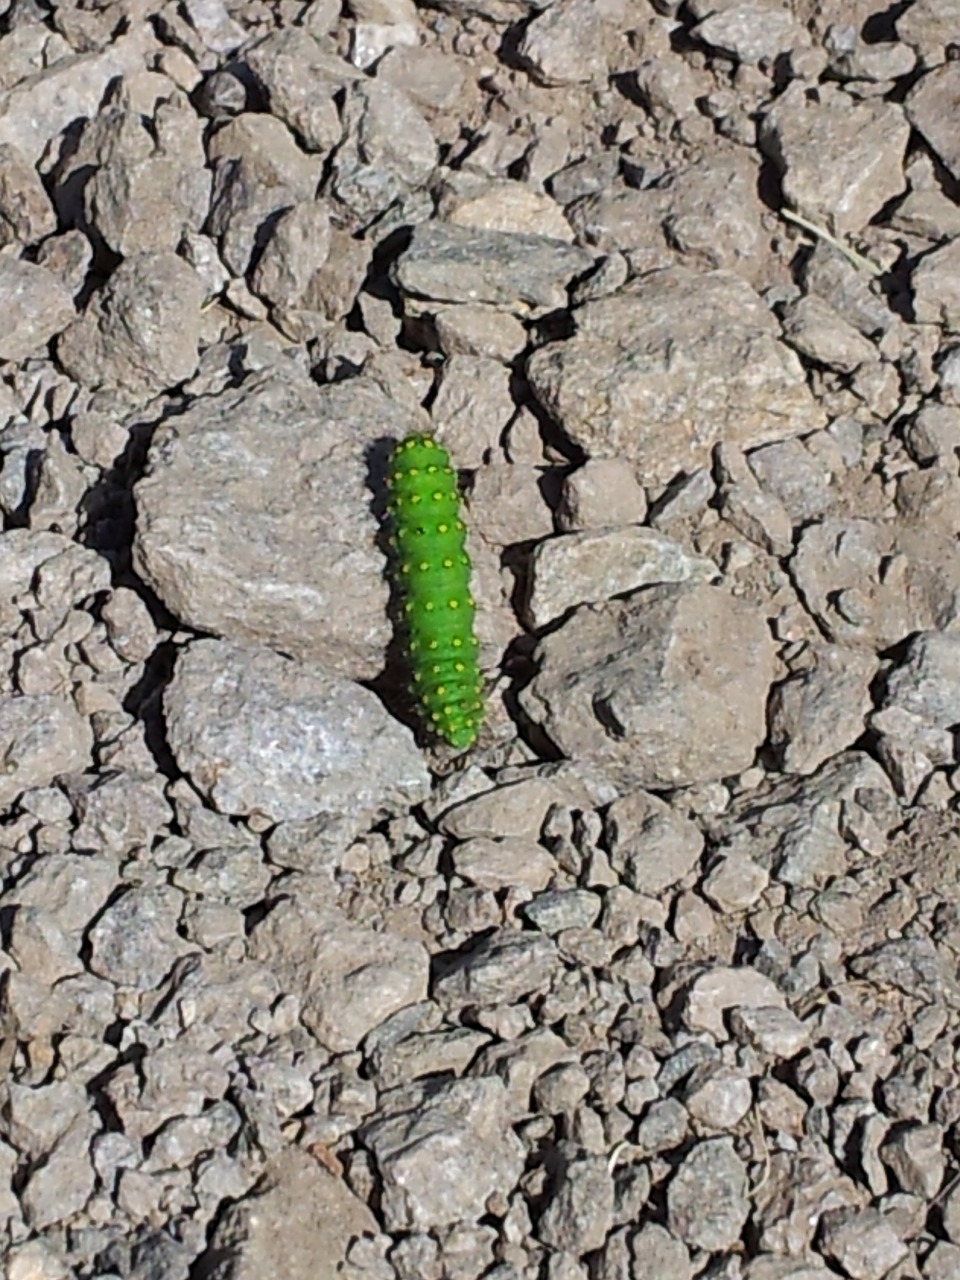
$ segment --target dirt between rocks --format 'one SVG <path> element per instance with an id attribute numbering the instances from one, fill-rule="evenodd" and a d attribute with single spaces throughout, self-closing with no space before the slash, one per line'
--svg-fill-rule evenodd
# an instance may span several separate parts
<path id="1" fill-rule="evenodd" d="M 0 1254 L 9 1280 L 877 1280 L 952 1280 L 960 1270 L 960 5 L 952 0 L 300 0 L 0 0 Z M 410 431 L 432 431 L 463 474 L 489 715 L 478 745 L 459 760 L 420 734 L 392 624 L 383 517 L 388 449 Z"/>

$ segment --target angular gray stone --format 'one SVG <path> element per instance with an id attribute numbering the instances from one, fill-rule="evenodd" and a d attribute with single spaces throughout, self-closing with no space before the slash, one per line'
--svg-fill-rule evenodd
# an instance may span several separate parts
<path id="1" fill-rule="evenodd" d="M 721 1251 L 734 1247 L 750 1212 L 746 1168 L 734 1149 L 733 1140 L 728 1137 L 698 1142 L 684 1158 L 667 1188 L 668 1227 L 688 1246 L 709 1251 Z"/>
<path id="2" fill-rule="evenodd" d="M 350 1191 L 343 1179 L 324 1167 L 321 1161 L 298 1147 L 289 1147 L 275 1157 L 251 1193 L 224 1208 L 213 1228 L 208 1249 L 197 1262 L 209 1280 L 263 1280 L 269 1276 L 282 1274 L 286 1280 L 317 1280 L 321 1276 L 334 1276 L 344 1264 L 350 1242 L 360 1236 L 377 1234 L 379 1224 L 362 1200 Z"/>
<path id="3" fill-rule="evenodd" d="M 679 542 L 652 529 L 629 525 L 625 528 L 575 533 L 542 541 L 534 550 L 528 576 L 529 594 L 524 607 L 527 620 L 534 629 L 542 628 L 579 604 L 608 599 L 646 586 L 691 581 L 708 581 L 720 577 L 720 570 L 709 558 L 692 554 Z"/>
<path id="4" fill-rule="evenodd" d="M 831 84 L 821 85 L 817 95 L 810 95 L 804 82 L 796 79 L 763 116 L 759 134 L 760 146 L 780 171 L 784 197 L 789 205 L 808 219 L 836 234 L 859 233 L 887 202 L 904 191 L 903 161 L 911 128 L 900 105 L 875 98 L 858 101 Z"/>
<path id="5" fill-rule="evenodd" d="M 746 282 L 727 270 L 699 273 L 676 267 L 650 272 L 615 296 L 587 304 L 577 312 L 577 331 L 572 338 L 542 346 L 528 361 L 528 375 L 536 398 L 566 434 L 588 457 L 617 456 L 626 459 L 646 482 L 663 483 L 708 464 L 715 444 L 722 439 L 745 449 L 822 427 L 822 413 L 811 397 L 799 360 L 779 339 L 779 326 L 760 298 Z"/>
<path id="6" fill-rule="evenodd" d="M 334 909 L 322 909 L 288 899 L 274 907 L 253 932 L 250 947 L 252 957 L 266 965 L 278 976 L 285 989 L 297 993 L 302 1005 L 301 1019 L 320 1043 L 334 1053 L 353 1052 L 366 1035 L 396 1013 L 426 998 L 429 974 L 429 960 L 422 943 L 387 932 L 376 932 L 351 924 Z"/>
<path id="7" fill-rule="evenodd" d="M 93 736 L 88 719 L 79 714 L 73 702 L 54 695 L 41 694 L 33 696 L 0 693 L 0 806 L 8 807 L 23 790 L 47 785 L 62 774 L 83 771 L 91 762 Z"/>
<path id="8" fill-rule="evenodd" d="M 559 954 L 555 943 L 546 936 L 503 929 L 486 937 L 478 944 L 445 962 L 433 987 L 433 996 L 444 1005 L 457 1006 L 468 1004 L 492 1005 L 512 1002 L 545 989 L 560 966 Z"/>
<path id="9" fill-rule="evenodd" d="M 614 1183 L 608 1157 L 584 1155 L 571 1161 L 562 1169 L 537 1226 L 537 1236 L 546 1245 L 579 1256 L 602 1248 L 613 1226 L 614 1210 Z"/>
<path id="10" fill-rule="evenodd" d="M 183 904 L 183 894 L 172 886 L 159 884 L 155 886 L 138 886 L 128 889 L 109 906 L 92 926 L 88 936 L 91 950 L 90 967 L 95 974 L 138 990 L 155 988 L 187 947 L 177 932 Z"/>
<path id="11" fill-rule="evenodd" d="M 607 810 L 605 828 L 612 865 L 630 888 L 642 893 L 657 895 L 686 877 L 699 862 L 704 846 L 704 839 L 697 825 L 657 797 L 639 789 L 615 801 Z"/>
<path id="12" fill-rule="evenodd" d="M 342 820 L 358 820 L 390 805 L 416 803 L 429 791 L 429 773 L 408 729 L 390 717 L 374 694 L 317 666 L 296 662 L 265 649 L 248 649 L 223 641 L 199 640 L 182 651 L 164 699 L 168 741 L 180 767 L 220 812 L 238 815 L 257 814 L 271 822 L 304 820 L 322 814 Z"/>
<path id="13" fill-rule="evenodd" d="M 773 645 L 761 611 L 712 586 L 649 587 L 620 602 L 578 609 L 564 625 L 541 641 L 536 652 L 540 672 L 520 697 L 526 713 L 541 726 L 563 755 L 595 769 L 623 791 L 639 787 L 668 788 L 716 779 L 749 767 L 766 734 L 766 698 L 773 671 Z"/>
<path id="14" fill-rule="evenodd" d="M 394 280 L 414 307 L 418 299 L 449 303 L 492 304 L 516 311 L 518 315 L 539 314 L 567 305 L 569 284 L 593 265 L 593 258 L 580 248 L 547 237 L 478 230 L 431 221 L 415 227 L 410 243 L 393 265 Z"/>
<path id="15" fill-rule="evenodd" d="M 487 1212 L 487 1202 L 494 1193 L 508 1198 L 526 1162 L 524 1148 L 509 1125 L 506 1112 L 507 1090 L 498 1078 L 452 1080 L 437 1086 L 412 1086 L 399 1092 L 397 1100 L 386 1099 L 380 1116 L 363 1130 L 363 1140 L 375 1156 L 383 1182 L 381 1208 L 388 1231 L 430 1231 L 462 1221 L 476 1221 Z"/>
<path id="16" fill-rule="evenodd" d="M 64 369 L 77 381 L 90 388 L 117 387 L 138 396 L 150 396 L 187 380 L 197 369 L 202 317 L 203 287 L 195 271 L 173 252 L 145 252 L 124 260 L 80 316 L 58 339 L 57 356 Z"/>
<path id="17" fill-rule="evenodd" d="M 0 362 L 25 360 L 30 355 L 41 354 L 49 341 L 64 330 L 75 318 L 76 313 L 71 295 L 55 274 L 48 268 L 5 255 L 0 255 L 0 306 L 4 319 L 0 332 Z"/>
<path id="18" fill-rule="evenodd" d="M 365 454 L 384 434 L 400 438 L 420 423 L 371 381 L 359 378 L 320 389 L 293 368 L 270 370 L 211 400 L 204 399 L 157 431 L 149 454 L 147 475 L 134 488 L 138 519 L 133 555 L 137 569 L 176 617 L 192 626 L 245 644 L 264 645 L 322 664 L 332 673 L 369 678 L 381 669 L 389 637 L 384 555 L 376 546 L 377 524 L 371 513 Z"/>
<path id="19" fill-rule="evenodd" d="M 852 1280 L 879 1280 L 907 1257 L 909 1250 L 893 1226 L 878 1209 L 872 1207 L 859 1210 L 834 1208 L 823 1214 L 821 1221 L 820 1248 L 827 1258 L 837 1263 Z"/>

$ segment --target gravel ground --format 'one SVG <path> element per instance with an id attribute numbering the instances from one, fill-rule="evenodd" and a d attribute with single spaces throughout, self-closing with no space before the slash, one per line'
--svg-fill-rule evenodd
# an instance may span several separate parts
<path id="1" fill-rule="evenodd" d="M 8 1280 L 568 1280 L 955 1280 L 960 1266 L 960 1 L 919 0 L 359 0 L 0 0 L 0 1234 Z M 432 430 L 464 473 L 489 716 L 479 745 L 462 759 L 419 739 L 392 630 L 383 518 L 388 448 L 411 430 Z"/>

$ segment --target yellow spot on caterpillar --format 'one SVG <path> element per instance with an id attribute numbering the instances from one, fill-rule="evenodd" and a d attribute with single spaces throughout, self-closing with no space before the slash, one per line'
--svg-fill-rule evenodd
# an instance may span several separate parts
<path id="1" fill-rule="evenodd" d="M 429 570 L 430 566 L 428 561 L 423 560 L 419 562 L 418 568 L 421 572 L 425 572 Z"/>
<path id="2" fill-rule="evenodd" d="M 457 519 L 455 522 L 455 527 L 458 532 L 465 532 L 465 526 L 461 519 Z"/>
<path id="3" fill-rule="evenodd" d="M 404 604 L 403 608 L 405 613 L 409 614 L 413 611 L 414 607 L 413 603 L 408 601 Z"/>
<path id="4" fill-rule="evenodd" d="M 442 490 L 435 490 L 432 495 L 433 501 L 440 503 L 445 496 Z"/>
<path id="5" fill-rule="evenodd" d="M 450 598 L 447 603 L 449 609 L 454 610 L 458 609 L 460 606 L 460 601 L 455 598 Z"/>
<path id="6" fill-rule="evenodd" d="M 441 534 L 446 534 L 449 530 L 449 526 L 445 523 L 441 523 L 437 525 L 437 532 Z"/>
<path id="7" fill-rule="evenodd" d="M 461 648 L 463 644 L 462 637 L 454 637 L 452 640 L 452 646 L 455 648 Z"/>
<path id="8" fill-rule="evenodd" d="M 453 560 L 449 557 L 445 557 L 442 562 L 443 567 L 448 569 L 453 567 Z"/>
<path id="9" fill-rule="evenodd" d="M 439 674 L 442 668 L 439 664 L 432 664 L 431 671 L 433 675 Z"/>
<path id="10" fill-rule="evenodd" d="M 427 612 L 432 612 L 435 607 L 433 601 L 426 601 L 424 607 Z"/>
<path id="11" fill-rule="evenodd" d="M 417 447 L 417 441 L 416 437 L 410 437 L 404 442 L 404 446 L 407 450 L 411 450 Z"/>
<path id="12" fill-rule="evenodd" d="M 461 565 L 469 567 L 470 563 L 469 557 L 465 553 L 461 553 L 460 557 L 460 561 Z"/>
<path id="13" fill-rule="evenodd" d="M 409 563 L 403 563 L 400 567 L 400 571 L 402 575 L 407 575 L 411 572 L 411 567 Z"/>
<path id="14" fill-rule="evenodd" d="M 434 639 L 428 642 L 427 648 L 432 651 L 434 651 L 439 647 L 438 640 Z"/>
<path id="15" fill-rule="evenodd" d="M 431 463 L 426 467 L 426 471 L 428 475 L 433 475 L 437 473 L 439 469 L 435 463 Z"/>
<path id="16" fill-rule="evenodd" d="M 439 723 L 442 718 L 441 713 L 437 711 L 431 712 L 431 720 L 435 723 Z"/>
<path id="17" fill-rule="evenodd" d="M 457 661 L 454 665 L 454 670 L 458 673 L 462 673 L 465 669 L 465 664 L 461 661 Z"/>
<path id="18" fill-rule="evenodd" d="M 476 603 L 474 598 L 468 594 L 466 598 L 467 605 L 471 607 L 475 607 Z"/>
<path id="19" fill-rule="evenodd" d="M 436 688 L 435 692 L 437 697 L 445 697 L 447 691 L 445 686 L 441 685 Z"/>

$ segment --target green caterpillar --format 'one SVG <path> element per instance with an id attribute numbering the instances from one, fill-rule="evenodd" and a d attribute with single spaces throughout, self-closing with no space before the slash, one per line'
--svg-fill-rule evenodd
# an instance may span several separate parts
<path id="1" fill-rule="evenodd" d="M 477 662 L 478 641 L 474 633 L 475 603 L 470 591 L 471 563 L 465 549 L 465 527 L 460 515 L 460 499 L 456 476 L 447 452 L 426 434 L 412 434 L 397 445 L 392 457 L 390 506 L 399 585 L 402 595 L 407 658 L 412 678 L 412 691 L 420 703 L 426 724 L 453 747 L 466 750 L 476 740 L 483 717 L 482 682 Z"/>

